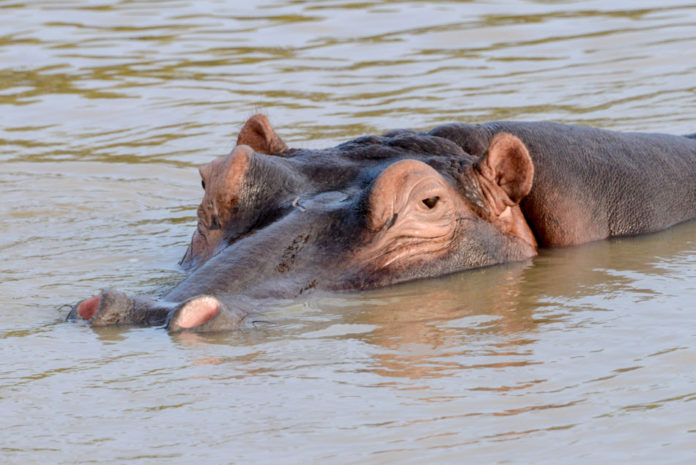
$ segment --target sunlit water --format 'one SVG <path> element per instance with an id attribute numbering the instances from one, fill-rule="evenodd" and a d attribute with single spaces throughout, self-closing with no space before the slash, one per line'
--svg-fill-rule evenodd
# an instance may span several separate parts
<path id="1" fill-rule="evenodd" d="M 172 2 L 27 2 L 6 0 L 0 3 L 0 464 L 155 463 L 694 463 L 696 456 L 696 223 L 692 222 L 655 235 L 595 243 L 569 249 L 545 251 L 534 260 L 361 294 L 311 296 L 308 300 L 284 302 L 267 311 L 271 324 L 249 331 L 212 335 L 171 335 L 159 328 L 99 329 L 61 322 L 67 311 L 58 309 L 109 285 L 133 293 L 160 293 L 183 277 L 176 264 L 188 243 L 201 194 L 196 167 L 230 150 L 242 121 L 258 110 L 265 111 L 291 146 L 318 147 L 399 127 L 427 128 L 450 121 L 481 122 L 500 119 L 551 120 L 617 129 L 696 133 L 696 6 L 687 1 L 354 2 L 350 1 Z"/>

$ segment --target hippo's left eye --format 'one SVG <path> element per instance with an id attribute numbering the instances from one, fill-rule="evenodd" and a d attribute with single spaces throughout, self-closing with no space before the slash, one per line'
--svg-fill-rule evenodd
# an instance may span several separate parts
<path id="1" fill-rule="evenodd" d="M 438 202 L 440 198 L 439 196 L 433 196 L 435 197 L 430 197 L 422 200 L 423 204 L 429 209 L 433 209 L 436 205 Z"/>

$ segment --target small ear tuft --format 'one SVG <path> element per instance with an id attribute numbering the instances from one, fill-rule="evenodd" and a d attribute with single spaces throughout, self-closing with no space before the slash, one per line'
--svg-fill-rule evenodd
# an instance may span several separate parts
<path id="1" fill-rule="evenodd" d="M 287 146 L 279 136 L 274 131 L 267 117 L 262 114 L 256 114 L 249 118 L 239 133 L 237 141 L 237 145 L 249 145 L 255 152 L 271 155 L 279 155 L 287 150 Z"/>
<path id="2" fill-rule="evenodd" d="M 484 178 L 499 186 L 506 195 L 513 206 L 517 204 L 531 191 L 534 175 L 534 167 L 528 151 L 523 142 L 514 135 L 507 133 L 499 133 L 493 138 L 486 153 L 476 164 L 477 169 Z"/>

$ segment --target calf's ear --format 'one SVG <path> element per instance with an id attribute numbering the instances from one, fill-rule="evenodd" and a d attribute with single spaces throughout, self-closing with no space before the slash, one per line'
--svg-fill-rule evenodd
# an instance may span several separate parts
<path id="1" fill-rule="evenodd" d="M 249 118 L 249 119 L 242 128 L 237 139 L 237 145 L 248 145 L 256 152 L 271 155 L 279 155 L 287 150 L 287 146 L 279 136 L 274 131 L 267 117 L 262 114 L 256 114 Z"/>
<path id="2" fill-rule="evenodd" d="M 482 180 L 481 185 L 485 195 L 499 215 L 507 206 L 517 205 L 531 190 L 534 174 L 534 167 L 528 151 L 523 142 L 514 135 L 507 133 L 499 133 L 492 140 L 487 151 L 475 164 L 475 169 Z"/>

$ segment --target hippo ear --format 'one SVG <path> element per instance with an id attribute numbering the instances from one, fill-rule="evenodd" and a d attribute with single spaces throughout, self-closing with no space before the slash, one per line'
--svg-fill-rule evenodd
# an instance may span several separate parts
<path id="1" fill-rule="evenodd" d="M 239 133 L 237 141 L 237 145 L 249 145 L 255 152 L 271 155 L 279 155 L 287 150 L 287 146 L 279 136 L 274 131 L 267 117 L 262 114 L 256 114 L 247 121 Z"/>
<path id="2" fill-rule="evenodd" d="M 476 162 L 475 169 L 479 176 L 484 194 L 496 213 L 500 214 L 506 207 L 518 204 L 531 190 L 534 174 L 534 168 L 529 152 L 521 140 L 515 136 L 507 133 L 499 133 L 492 140 L 486 153 Z"/>

